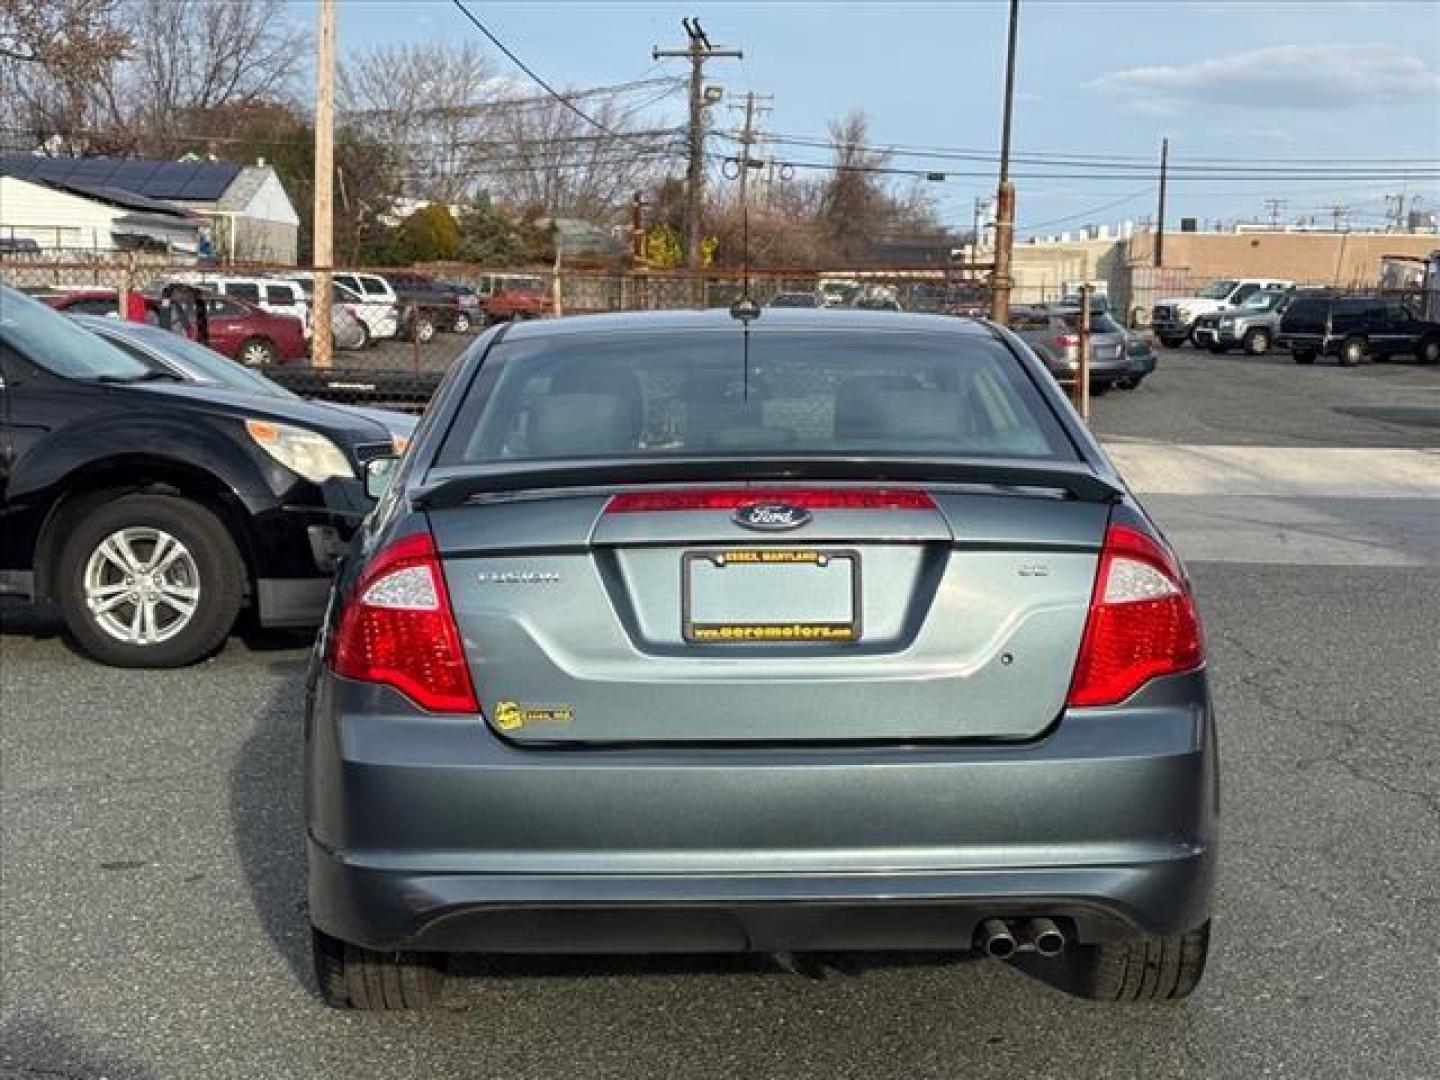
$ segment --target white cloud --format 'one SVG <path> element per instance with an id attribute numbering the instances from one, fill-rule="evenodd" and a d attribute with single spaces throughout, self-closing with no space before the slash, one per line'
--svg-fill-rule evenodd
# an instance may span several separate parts
<path id="1" fill-rule="evenodd" d="M 1394 45 L 1337 43 L 1324 45 L 1280 45 L 1181 65 L 1138 67 L 1110 73 L 1089 84 L 1143 112 L 1168 113 L 1197 108 L 1229 107 L 1321 111 L 1387 104 L 1433 104 L 1440 95 L 1440 72 L 1427 66 L 1420 56 Z"/>

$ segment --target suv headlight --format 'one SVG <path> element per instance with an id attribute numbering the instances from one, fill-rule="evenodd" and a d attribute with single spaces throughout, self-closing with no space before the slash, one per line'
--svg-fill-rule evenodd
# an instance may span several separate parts
<path id="1" fill-rule="evenodd" d="M 275 460 L 315 484 L 334 477 L 353 478 L 356 474 L 342 451 L 329 438 L 308 429 L 266 420 L 247 419 L 244 426 L 251 439 Z"/>

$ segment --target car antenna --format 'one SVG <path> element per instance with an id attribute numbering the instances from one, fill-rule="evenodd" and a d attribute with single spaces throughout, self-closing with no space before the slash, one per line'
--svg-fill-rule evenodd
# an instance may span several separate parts
<path id="1" fill-rule="evenodd" d="M 750 294 L 750 259 L 748 227 L 748 200 L 742 203 L 742 289 L 740 297 L 730 307 L 730 315 L 742 322 L 742 400 L 748 401 L 749 361 L 749 337 L 751 321 L 760 318 L 761 309 Z"/>

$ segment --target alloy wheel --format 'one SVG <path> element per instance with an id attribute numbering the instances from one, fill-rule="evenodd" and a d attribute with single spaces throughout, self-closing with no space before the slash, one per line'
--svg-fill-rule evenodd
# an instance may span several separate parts
<path id="1" fill-rule="evenodd" d="M 85 564 L 83 582 L 85 603 L 95 624 L 108 635 L 129 645 L 152 645 L 169 640 L 185 628 L 199 607 L 201 588 L 199 570 L 190 550 L 170 533 L 154 527 L 126 527 L 109 535 L 96 547 Z"/>

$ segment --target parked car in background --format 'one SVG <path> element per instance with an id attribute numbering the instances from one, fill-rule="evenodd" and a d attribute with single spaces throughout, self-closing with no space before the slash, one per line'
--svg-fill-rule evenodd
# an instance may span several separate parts
<path id="1" fill-rule="evenodd" d="M 343 410 L 190 382 L 156 369 L 16 290 L 0 289 L 0 590 L 56 605 L 79 648 L 105 663 L 127 667 L 173 667 L 197 660 L 219 647 L 245 608 L 264 626 L 309 627 L 321 619 L 335 563 L 371 503 L 358 477 L 367 460 L 393 454 L 394 440 L 382 424 Z"/>
<path id="2" fill-rule="evenodd" d="M 1080 359 L 1080 310 L 1075 308 L 1043 306 L 1012 308 L 1011 327 L 1035 352 L 1052 376 L 1064 386 L 1075 385 Z M 1121 380 L 1129 377 L 1131 363 L 1127 354 L 1128 336 L 1125 330 L 1106 314 L 1092 311 L 1090 318 L 1091 336 L 1090 385 L 1093 392 L 1102 393 Z"/>
<path id="3" fill-rule="evenodd" d="M 16 257 L 24 259 L 40 256 L 42 252 L 38 242 L 32 238 L 0 237 L 0 258 L 9 257 Z"/>
<path id="4" fill-rule="evenodd" d="M 119 299 L 117 290 L 105 288 L 88 288 L 56 291 L 26 291 L 31 295 L 58 311 L 119 318 Z"/>
<path id="5" fill-rule="evenodd" d="M 862 296 L 856 298 L 851 306 L 859 310 L 900 312 L 905 310 L 897 299 L 883 296 Z"/>
<path id="6" fill-rule="evenodd" d="M 1262 290 L 1285 289 L 1293 287 L 1294 282 L 1278 279 L 1243 278 L 1239 279 L 1217 279 L 1194 296 L 1162 299 L 1156 301 L 1152 309 L 1150 329 L 1165 347 L 1178 347 L 1188 340 L 1197 318 L 1202 314 L 1241 304 L 1250 296 Z"/>
<path id="7" fill-rule="evenodd" d="M 358 345 L 341 347 L 362 347 L 383 340 L 395 338 L 399 334 L 400 322 L 398 311 L 394 302 L 385 300 L 379 296 L 365 297 L 338 279 L 341 275 L 334 275 L 332 304 L 343 307 L 360 325 L 362 338 Z M 311 273 L 297 274 L 294 279 L 301 287 L 309 301 L 313 304 L 314 281 Z M 357 275 L 345 275 L 353 280 Z"/>
<path id="8" fill-rule="evenodd" d="M 174 280 L 200 286 L 220 296 L 236 299 L 273 315 L 290 317 L 299 321 L 304 337 L 310 337 L 310 305 L 307 295 L 296 281 L 286 279 L 209 274 L 191 275 L 176 275 Z"/>
<path id="9" fill-rule="evenodd" d="M 1289 349 L 1296 364 L 1311 364 L 1317 356 L 1335 356 L 1342 366 L 1353 366 L 1370 360 L 1408 355 L 1425 364 L 1440 363 L 1440 323 L 1422 319 L 1404 302 L 1378 295 L 1361 296 L 1303 297 L 1291 302 L 1285 309 L 1280 322 L 1278 341 L 1281 347 Z"/>
<path id="10" fill-rule="evenodd" d="M 744 322 L 714 310 L 588 317 L 521 324 L 464 352 L 402 463 L 372 461 L 366 476 L 387 494 L 340 571 L 304 693 L 305 846 L 316 984 L 332 1006 L 369 1010 L 418 1008 L 441 1000 L 445 954 L 931 950 L 1017 960 L 1023 970 L 1090 1000 L 1163 1002 L 1188 997 L 1205 971 L 1217 853 L 1219 771 L 1200 620 L 1183 566 L 1032 354 L 1010 334 L 953 317 L 777 310 Z"/>
<path id="11" fill-rule="evenodd" d="M 482 301 L 483 319 L 487 325 L 503 322 L 541 318 L 553 313 L 553 298 L 542 289 L 533 285 L 513 284 L 487 295 Z"/>
<path id="12" fill-rule="evenodd" d="M 274 364 L 304 360 L 309 356 L 309 346 L 298 319 L 291 316 L 274 314 L 232 296 L 206 296 L 207 334 L 205 343 L 221 354 L 248 366 L 263 367 Z"/>
<path id="13" fill-rule="evenodd" d="M 187 382 L 226 388 L 240 392 L 295 401 L 306 400 L 255 370 L 236 363 L 206 346 L 155 326 L 89 315 L 73 315 L 74 321 L 157 371 L 168 372 Z M 311 402 L 319 406 L 341 410 L 383 425 L 390 434 L 396 453 L 403 453 L 419 420 L 416 416 L 398 411 L 328 402 Z"/>
<path id="14" fill-rule="evenodd" d="M 977 282 L 963 282 L 951 284 L 947 290 L 945 305 L 947 313 L 957 316 L 982 318 L 987 317 L 991 309 L 992 298 L 989 288 Z"/>
<path id="15" fill-rule="evenodd" d="M 401 334 L 424 343 L 432 340 L 437 331 L 454 332 L 459 324 L 469 328 L 469 317 L 462 314 L 458 296 L 429 275 L 407 272 L 388 272 L 383 275 L 395 294 L 401 311 Z"/>
<path id="16" fill-rule="evenodd" d="M 1149 375 L 1155 371 L 1158 365 L 1158 352 L 1150 338 L 1144 335 L 1127 331 L 1125 351 L 1129 364 L 1127 373 L 1114 381 L 1116 389 L 1129 390 L 1137 389 Z"/>
<path id="17" fill-rule="evenodd" d="M 1242 348 L 1248 355 L 1266 355 L 1276 340 L 1283 309 L 1292 289 L 1263 289 L 1250 295 L 1241 303 L 1197 316 L 1191 334 L 1195 345 L 1220 355 L 1236 347 Z"/>
<path id="18" fill-rule="evenodd" d="M 452 293 L 456 298 L 459 309 L 452 325 L 454 332 L 465 333 L 483 322 L 484 318 L 481 299 L 474 289 L 465 284 L 441 280 L 436 284 Z"/>
<path id="19" fill-rule="evenodd" d="M 773 298 L 766 306 L 773 308 L 815 308 L 831 306 L 827 304 L 820 294 L 813 292 L 782 292 Z"/>

